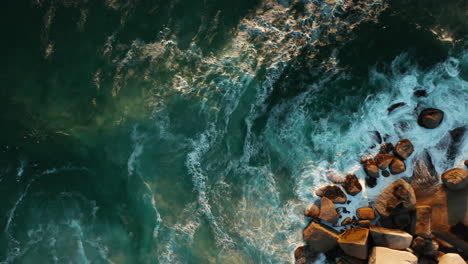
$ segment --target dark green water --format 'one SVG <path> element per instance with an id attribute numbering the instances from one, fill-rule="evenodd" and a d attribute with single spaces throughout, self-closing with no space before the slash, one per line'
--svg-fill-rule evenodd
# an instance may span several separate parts
<path id="1" fill-rule="evenodd" d="M 354 172 L 363 179 L 358 160 L 375 142 L 372 130 L 388 135 L 393 143 L 403 136 L 412 139 L 418 151 L 430 149 L 438 172 L 450 167 L 442 158 L 446 150 L 440 143 L 449 129 L 468 124 L 468 16 L 468 1 L 372 1 L 242 0 L 238 1 L 190 0 L 155 1 L 133 0 L 7 0 L 1 7 L 0 136 L 0 263 L 293 263 L 293 249 L 302 243 L 301 231 L 307 223 L 301 213 L 313 200 L 314 188 L 325 182 L 328 174 Z M 414 122 L 415 108 L 424 106 L 438 107 L 447 113 L 443 128 L 429 132 L 421 130 Z M 465 141 L 454 162 L 456 166 L 468 157 L 468 145 Z M 398 101 L 407 105 L 388 116 L 386 107 Z M 418 89 L 428 90 L 428 98 L 416 98 L 412 92 Z M 366 201 L 374 192 L 365 190 L 355 203 Z"/>

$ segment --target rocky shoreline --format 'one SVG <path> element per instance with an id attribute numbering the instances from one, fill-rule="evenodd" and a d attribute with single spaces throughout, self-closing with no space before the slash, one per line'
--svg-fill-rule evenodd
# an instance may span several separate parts
<path id="1" fill-rule="evenodd" d="M 342 216 L 342 212 L 348 211 L 346 206 L 350 204 L 349 198 L 360 193 L 364 189 L 357 176 L 352 173 L 343 177 L 335 175 L 331 178 L 332 184 L 319 188 L 316 192 L 317 199 L 304 214 L 311 221 L 303 231 L 303 238 L 305 245 L 296 248 L 294 254 L 296 264 L 316 263 L 318 256 L 323 252 L 330 263 L 345 263 L 354 264 L 367 263 L 378 264 L 419 263 L 464 264 L 468 257 L 468 169 L 468 161 L 464 162 L 465 168 L 452 168 L 439 175 L 433 166 L 430 154 L 425 150 L 413 157 L 414 147 L 410 139 L 401 139 L 394 145 L 381 137 L 377 131 L 380 144 L 379 153 L 372 157 L 364 157 L 361 161 L 365 174 L 365 184 L 367 188 L 375 188 L 379 177 L 395 177 L 394 181 L 384 189 L 376 199 L 369 201 L 369 205 L 357 209 L 353 218 Z M 425 129 L 434 129 L 440 126 L 444 118 L 444 112 L 434 108 L 427 108 L 419 112 L 417 124 Z M 448 132 L 450 138 L 446 158 L 453 163 L 466 132 L 467 127 L 460 127 Z M 407 169 L 410 156 L 413 160 L 412 172 Z M 402 105 L 395 104 L 389 107 L 389 112 Z M 402 172 L 411 176 L 401 177 Z"/>

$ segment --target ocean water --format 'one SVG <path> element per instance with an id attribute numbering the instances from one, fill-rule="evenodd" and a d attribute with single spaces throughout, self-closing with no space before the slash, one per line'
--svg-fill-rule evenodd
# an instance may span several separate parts
<path id="1" fill-rule="evenodd" d="M 375 130 L 389 142 L 395 143 L 402 138 L 411 139 L 416 148 L 405 174 L 379 178 L 377 188 L 367 188 L 351 199 L 350 210 L 368 203 L 387 185 L 399 177 L 411 175 L 413 158 L 427 149 L 439 174 L 452 167 L 461 167 L 468 156 L 468 139 L 462 142 L 453 161 L 446 160 L 448 131 L 468 124 L 468 1 L 300 0 L 248 0 L 230 1 L 198 0 L 16 0 L 1 4 L 0 122 L 0 263 L 293 263 L 293 250 L 302 243 L 302 230 L 308 223 L 302 214 L 314 200 L 315 189 L 329 182 L 329 176 L 355 173 L 364 185 L 364 174 L 358 160 L 379 150 Z M 422 129 L 416 122 L 418 112 L 425 107 L 436 107 L 446 112 L 442 126 L 433 130 Z M 415 97 L 414 90 L 427 90 L 428 97 Z M 402 106 L 389 113 L 387 107 L 402 102 Z M 323 255 L 316 263 L 326 263 Z"/>

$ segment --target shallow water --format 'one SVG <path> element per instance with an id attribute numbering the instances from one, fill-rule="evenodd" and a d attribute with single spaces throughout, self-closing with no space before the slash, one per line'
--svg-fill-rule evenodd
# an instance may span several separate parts
<path id="1" fill-rule="evenodd" d="M 355 173 L 364 184 L 364 174 L 359 164 L 360 157 L 378 152 L 375 130 L 393 144 L 403 137 L 412 140 L 416 150 L 412 158 L 427 149 L 431 155 L 438 173 L 462 164 L 468 157 L 468 139 L 462 143 L 453 164 L 446 160 L 448 130 L 468 124 L 467 1 L 318 1 L 220 1 L 66 0 L 24 0 L 5 3 L 0 12 L 3 20 L 0 103 L 1 107 L 0 164 L 1 211 L 0 258 L 1 263 L 293 263 L 293 249 L 302 243 L 302 229 L 308 224 L 302 213 L 314 199 L 315 189 L 328 182 L 327 175 Z M 430 131 L 416 124 L 417 112 L 424 107 L 440 107 L 446 114 L 441 127 Z M 379 178 L 378 187 L 366 189 L 351 200 L 350 209 L 366 205 L 380 190 L 403 175 Z M 412 94 L 419 89 L 427 90 L 429 97 L 419 98 Z M 386 108 L 400 102 L 406 103 L 389 114 Z M 407 171 L 413 168 L 410 160 Z"/>

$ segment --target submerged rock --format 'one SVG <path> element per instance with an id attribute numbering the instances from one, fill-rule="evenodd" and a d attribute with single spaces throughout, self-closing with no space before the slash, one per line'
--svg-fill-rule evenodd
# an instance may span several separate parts
<path id="1" fill-rule="evenodd" d="M 389 171 L 385 170 L 384 170 L 380 173 L 382 173 L 382 176 L 387 177 L 391 176 L 390 175 Z"/>
<path id="2" fill-rule="evenodd" d="M 456 168 L 445 172 L 442 175 L 442 180 L 445 186 L 451 190 L 455 191 L 465 189 L 468 185 L 468 171 L 460 168 Z"/>
<path id="3" fill-rule="evenodd" d="M 394 154 L 401 158 L 401 159 L 406 160 L 414 151 L 414 147 L 411 141 L 407 139 L 403 139 L 399 141 L 394 148 Z"/>
<path id="4" fill-rule="evenodd" d="M 340 203 L 341 204 L 346 203 L 347 199 L 346 195 L 338 185 L 330 185 L 319 188 L 316 192 L 316 195 L 322 197 L 326 197 L 336 203 Z"/>
<path id="5" fill-rule="evenodd" d="M 368 244 L 367 244 L 369 233 L 369 229 L 357 227 L 358 228 L 351 228 L 347 230 L 339 236 L 338 242 L 340 247 L 347 255 L 360 259 L 367 259 L 368 255 Z"/>
<path id="6" fill-rule="evenodd" d="M 393 158 L 390 164 L 390 172 L 395 175 L 395 174 L 399 174 L 405 171 L 406 170 L 406 166 L 404 162 L 398 158 Z"/>
<path id="7" fill-rule="evenodd" d="M 382 246 L 394 249 L 399 249 L 401 250 L 409 247 L 413 239 L 412 235 L 406 232 L 396 229 L 392 229 L 381 227 L 375 226 L 371 226 L 370 229 L 371 235 L 375 244 L 378 246 Z"/>
<path id="8" fill-rule="evenodd" d="M 335 231 L 328 228 L 320 224 L 313 222 L 311 222 L 307 228 L 303 232 L 303 238 L 306 243 L 317 252 L 327 252 L 334 249 L 338 246 L 338 235 Z"/>
<path id="9" fill-rule="evenodd" d="M 387 112 L 388 110 L 388 114 L 390 114 L 396 109 L 405 105 L 407 104 L 403 102 L 399 102 L 399 103 L 392 104 L 389 108 L 388 106 Z"/>
<path id="10" fill-rule="evenodd" d="M 416 204 L 416 198 L 415 193 L 413 189 L 410 184 L 403 179 L 399 179 L 388 186 L 377 198 L 374 203 L 374 207 L 381 215 L 385 216 L 389 216 L 392 214 L 406 212 L 414 208 Z"/>
<path id="11" fill-rule="evenodd" d="M 348 174 L 350 175 L 347 175 L 343 184 L 343 187 L 348 194 L 353 196 L 361 192 L 362 188 L 362 187 L 357 177 L 353 174 Z"/>
<path id="12" fill-rule="evenodd" d="M 428 95 L 427 91 L 425 90 L 420 89 L 415 91 L 414 90 L 414 95 L 417 97 L 427 97 Z"/>
<path id="13" fill-rule="evenodd" d="M 450 141 L 448 145 L 447 152 L 446 157 L 447 155 L 447 159 L 453 166 L 453 163 L 458 154 L 464 138 L 468 129 L 465 127 L 459 127 L 450 131 L 449 134 Z"/>
<path id="14" fill-rule="evenodd" d="M 418 155 L 413 164 L 414 166 L 413 175 L 411 179 L 411 184 L 416 191 L 420 189 L 425 190 L 432 188 L 439 183 L 439 177 L 437 173 L 433 164 L 432 159 L 428 151 L 426 150 L 419 155 Z"/>
<path id="15" fill-rule="evenodd" d="M 326 221 L 330 223 L 335 224 L 338 222 L 338 214 L 335 207 L 333 202 L 329 199 L 326 197 L 322 197 L 320 209 L 319 218 L 321 220 Z"/>
<path id="16" fill-rule="evenodd" d="M 418 258 L 413 254 L 409 252 L 396 250 L 391 249 L 383 247 L 374 247 L 370 256 L 369 260 L 369 264 L 418 264 Z"/>
<path id="17" fill-rule="evenodd" d="M 371 188 L 374 188 L 377 184 L 377 179 L 372 177 L 367 177 L 365 178 L 366 184 L 367 186 Z"/>
<path id="18" fill-rule="evenodd" d="M 428 108 L 423 110 L 420 114 L 418 118 L 418 124 L 424 128 L 433 129 L 437 127 L 438 127 L 443 120 L 444 116 L 444 112 L 439 109 L 432 108 Z"/>

